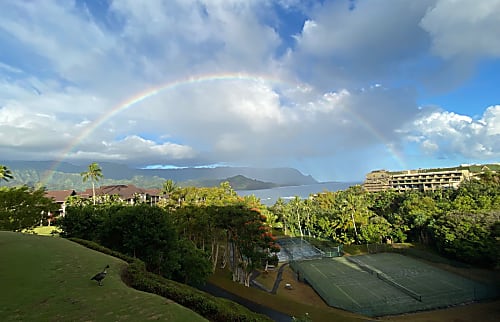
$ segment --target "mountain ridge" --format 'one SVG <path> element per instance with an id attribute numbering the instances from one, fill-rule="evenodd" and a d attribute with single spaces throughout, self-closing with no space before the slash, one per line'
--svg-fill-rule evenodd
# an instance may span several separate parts
<path id="1" fill-rule="evenodd" d="M 142 169 L 132 168 L 123 164 L 107 162 L 98 162 L 105 177 L 99 181 L 102 185 L 128 182 L 146 187 L 157 186 L 169 179 L 181 185 L 187 182 L 197 185 L 222 181 L 239 176 L 247 178 L 246 182 L 238 181 L 244 185 L 248 185 L 262 189 L 274 186 L 291 186 L 312 184 L 319 183 L 312 176 L 303 174 L 296 169 L 290 168 L 217 167 L 211 168 L 148 169 Z M 45 178 L 47 180 L 42 184 L 49 189 L 68 189 L 77 187 L 67 187 L 71 185 L 78 185 L 78 179 L 81 183 L 80 173 L 87 171 L 87 165 L 77 165 L 67 162 L 43 161 L 16 161 L 9 160 L 0 162 L 17 174 L 11 184 L 26 184 L 34 186 Z"/>

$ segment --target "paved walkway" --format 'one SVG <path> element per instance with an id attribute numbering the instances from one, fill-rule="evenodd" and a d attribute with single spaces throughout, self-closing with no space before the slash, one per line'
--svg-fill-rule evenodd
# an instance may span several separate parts
<path id="1" fill-rule="evenodd" d="M 276 322 L 287 322 L 291 321 L 291 317 L 286 314 L 256 303 L 229 292 L 212 284 L 208 283 L 201 287 L 200 289 L 218 297 L 222 297 L 238 303 L 246 307 L 252 311 L 266 315 Z"/>
<path id="2" fill-rule="evenodd" d="M 258 282 L 257 283 L 256 279 L 260 274 L 260 272 L 256 271 L 253 272 L 251 277 L 250 280 L 250 285 L 272 294 L 276 294 L 278 288 L 282 279 L 282 276 L 284 268 L 290 263 L 286 262 L 279 269 L 272 289 L 270 290 Z"/>

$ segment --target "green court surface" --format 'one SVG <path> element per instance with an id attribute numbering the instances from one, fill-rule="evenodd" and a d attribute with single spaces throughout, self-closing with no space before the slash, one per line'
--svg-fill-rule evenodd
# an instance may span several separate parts
<path id="1" fill-rule="evenodd" d="M 446 307 L 497 296 L 498 290 L 434 267 L 423 262 L 403 255 L 391 253 L 375 254 L 336 258 L 326 258 L 293 262 L 291 264 L 300 279 L 308 282 L 325 301 L 331 306 L 371 316 L 380 316 L 440 308 Z"/>

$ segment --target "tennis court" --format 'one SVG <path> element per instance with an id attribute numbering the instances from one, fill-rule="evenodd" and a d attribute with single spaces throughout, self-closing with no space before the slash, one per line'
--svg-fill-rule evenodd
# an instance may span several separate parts
<path id="1" fill-rule="evenodd" d="M 293 237 L 283 238 L 277 240 L 277 243 L 281 246 L 281 250 L 278 254 L 278 258 L 280 262 L 296 261 L 301 260 L 317 258 L 322 258 L 323 256 L 322 251 L 312 245 L 305 240 L 301 238 Z"/>
<path id="2" fill-rule="evenodd" d="M 291 262 L 292 267 L 300 279 L 307 281 L 329 305 L 369 316 L 380 316 L 440 308 L 483 299 L 494 297 L 498 291 L 487 286 L 434 267 L 415 259 L 398 254 L 390 253 L 353 256 L 348 257 L 315 259 Z"/>

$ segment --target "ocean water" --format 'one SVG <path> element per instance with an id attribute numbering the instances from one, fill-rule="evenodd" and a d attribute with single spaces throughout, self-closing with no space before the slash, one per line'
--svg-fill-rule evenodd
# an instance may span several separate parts
<path id="1" fill-rule="evenodd" d="M 357 182 L 323 182 L 317 184 L 294 186 L 280 187 L 268 189 L 254 190 L 247 190 L 237 191 L 238 195 L 243 196 L 254 195 L 261 200 L 262 204 L 269 206 L 273 205 L 280 197 L 285 201 L 289 201 L 297 196 L 302 199 L 308 198 L 310 194 L 318 193 L 326 191 L 332 191 L 345 190 L 351 186 L 361 183 Z"/>

